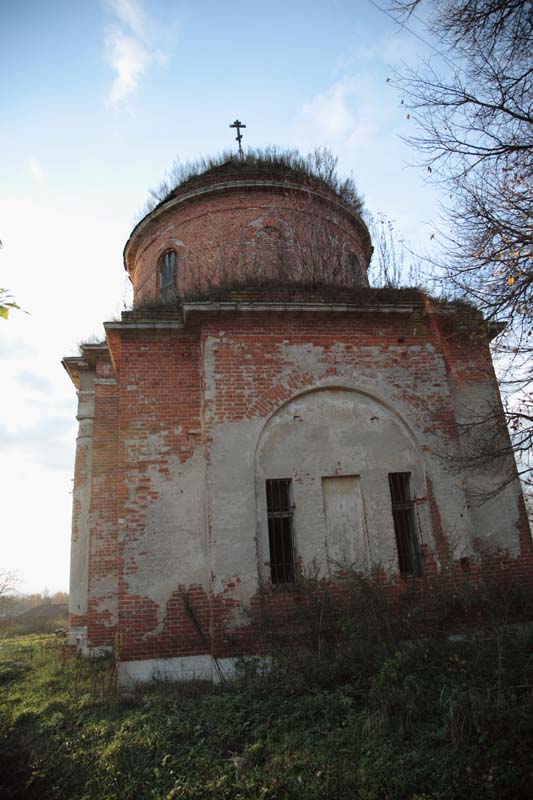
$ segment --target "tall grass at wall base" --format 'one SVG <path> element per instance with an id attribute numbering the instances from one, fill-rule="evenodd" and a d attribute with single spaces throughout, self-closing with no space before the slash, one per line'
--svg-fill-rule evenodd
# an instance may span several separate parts
<path id="1" fill-rule="evenodd" d="M 533 796 L 533 636 L 528 625 L 509 625 L 511 605 L 499 602 L 500 611 L 476 598 L 487 621 L 474 635 L 451 640 L 440 632 L 406 640 L 383 599 L 381 582 L 357 583 L 337 629 L 338 640 L 326 633 L 335 609 L 326 595 L 311 600 L 321 581 L 311 574 L 301 591 L 308 599 L 299 625 L 302 648 L 297 654 L 289 641 L 268 673 L 251 660 L 241 678 L 221 688 L 205 683 L 182 684 L 158 683 L 123 697 L 116 689 L 114 659 L 83 660 L 54 636 L 16 637 L 0 640 L 0 798 L 8 800 L 106 800 L 195 798 L 274 799 L 433 800 L 526 800 Z M 410 614 L 416 600 L 409 598 Z"/>
<path id="2" fill-rule="evenodd" d="M 509 626 L 533 622 L 533 592 L 510 579 L 495 576 L 480 563 L 475 574 L 465 573 L 454 564 L 428 579 L 406 581 L 402 594 L 379 571 L 370 578 L 357 573 L 345 565 L 337 565 L 336 580 L 325 579 L 316 565 L 311 564 L 304 573 L 299 574 L 291 592 L 291 601 L 280 615 L 277 593 L 265 587 L 249 614 L 254 639 L 259 643 L 258 657 L 240 659 L 241 672 L 245 680 L 262 681 L 267 685 L 288 686 L 294 691 L 312 686 L 323 688 L 347 684 L 367 690 L 374 676 L 386 659 L 393 657 L 416 641 L 438 639 L 455 634 L 488 636 L 501 645 Z M 231 647 L 231 633 L 227 640 Z"/>

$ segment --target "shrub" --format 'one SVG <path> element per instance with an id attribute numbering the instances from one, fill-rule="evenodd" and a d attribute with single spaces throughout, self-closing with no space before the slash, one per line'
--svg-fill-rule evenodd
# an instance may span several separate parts
<path id="1" fill-rule="evenodd" d="M 331 686 L 347 683 L 365 689 L 387 660 L 412 647 L 416 640 L 439 640 L 453 633 L 486 635 L 489 631 L 500 650 L 510 623 L 531 620 L 533 616 L 533 595 L 514 581 L 496 580 L 482 569 L 475 576 L 458 573 L 453 569 L 443 571 L 429 582 L 413 581 L 398 598 L 390 589 L 395 589 L 378 570 L 372 577 L 358 574 L 348 566 L 337 564 L 335 581 L 322 577 L 316 563 L 299 575 L 281 614 L 279 608 L 279 593 L 266 586 L 249 612 L 253 635 L 259 644 L 259 656 L 241 659 L 239 669 L 243 682 L 275 682 L 294 691 L 306 691 L 309 686 Z"/>

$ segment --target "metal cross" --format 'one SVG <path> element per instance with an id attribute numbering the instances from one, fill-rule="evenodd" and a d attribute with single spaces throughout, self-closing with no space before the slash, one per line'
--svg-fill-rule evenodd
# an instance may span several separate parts
<path id="1" fill-rule="evenodd" d="M 234 121 L 234 123 L 229 126 L 231 128 L 237 128 L 237 133 L 236 140 L 238 143 L 239 151 L 238 149 L 239 156 L 242 160 L 243 156 L 243 152 L 241 142 L 244 136 L 240 133 L 241 128 L 246 128 L 246 125 L 241 122 L 238 119 Z"/>

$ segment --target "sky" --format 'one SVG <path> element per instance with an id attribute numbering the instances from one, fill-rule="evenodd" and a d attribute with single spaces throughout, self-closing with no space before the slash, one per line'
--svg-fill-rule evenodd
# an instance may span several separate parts
<path id="1" fill-rule="evenodd" d="M 396 24 L 370 0 L 274 0 L 267 4 L 249 0 L 19 0 L 0 4 L 0 93 L 3 111 L 0 132 L 0 287 L 8 287 L 26 313 L 13 311 L 8 321 L 0 320 L 0 570 L 16 571 L 21 592 L 68 590 L 72 487 L 76 433 L 76 392 L 61 364 L 62 356 L 78 354 L 77 342 L 103 337 L 102 322 L 118 317 L 132 299 L 122 262 L 122 249 L 150 188 L 156 186 L 175 159 L 185 161 L 236 147 L 229 123 L 238 118 L 247 124 L 243 145 L 297 148 L 304 154 L 325 145 L 339 157 L 339 173 L 353 176 L 371 214 L 385 214 L 414 248 L 427 246 L 437 215 L 438 194 L 415 164 L 418 156 L 400 138 L 415 131 L 391 79 L 394 69 L 430 57 L 439 67 L 439 57 L 421 38 L 432 43 L 422 18 L 409 20 L 410 31 Z"/>

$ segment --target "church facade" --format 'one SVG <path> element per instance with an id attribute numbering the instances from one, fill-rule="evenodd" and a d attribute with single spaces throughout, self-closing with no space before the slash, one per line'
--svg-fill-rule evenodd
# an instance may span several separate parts
<path id="1" fill-rule="evenodd" d="M 357 210 L 328 185 L 283 165 L 234 162 L 212 169 L 185 182 L 135 227 L 124 249 L 125 266 L 135 289 L 134 307 L 118 321 L 105 323 L 106 342 L 83 346 L 81 356 L 63 359 L 79 398 L 72 537 L 70 613 L 71 640 L 87 653 L 115 649 L 121 684 L 156 678 L 216 677 L 218 671 L 230 671 L 235 654 L 255 651 L 247 611 L 265 597 L 281 618 L 295 596 L 294 587 L 311 563 L 332 584 L 339 569 L 381 573 L 393 596 L 410 584 L 429 585 L 431 577 L 455 564 L 466 573 L 483 559 L 495 574 L 526 581 L 533 562 L 528 523 L 512 458 L 504 457 L 496 470 L 467 459 L 469 423 L 480 408 L 494 408 L 493 429 L 505 439 L 499 393 L 489 351 L 492 329 L 481 325 L 473 310 L 460 304 L 439 302 L 414 289 L 371 289 L 366 275 L 372 251 L 369 233 Z M 498 483 L 507 484 L 496 496 L 478 504 L 472 499 Z"/>

